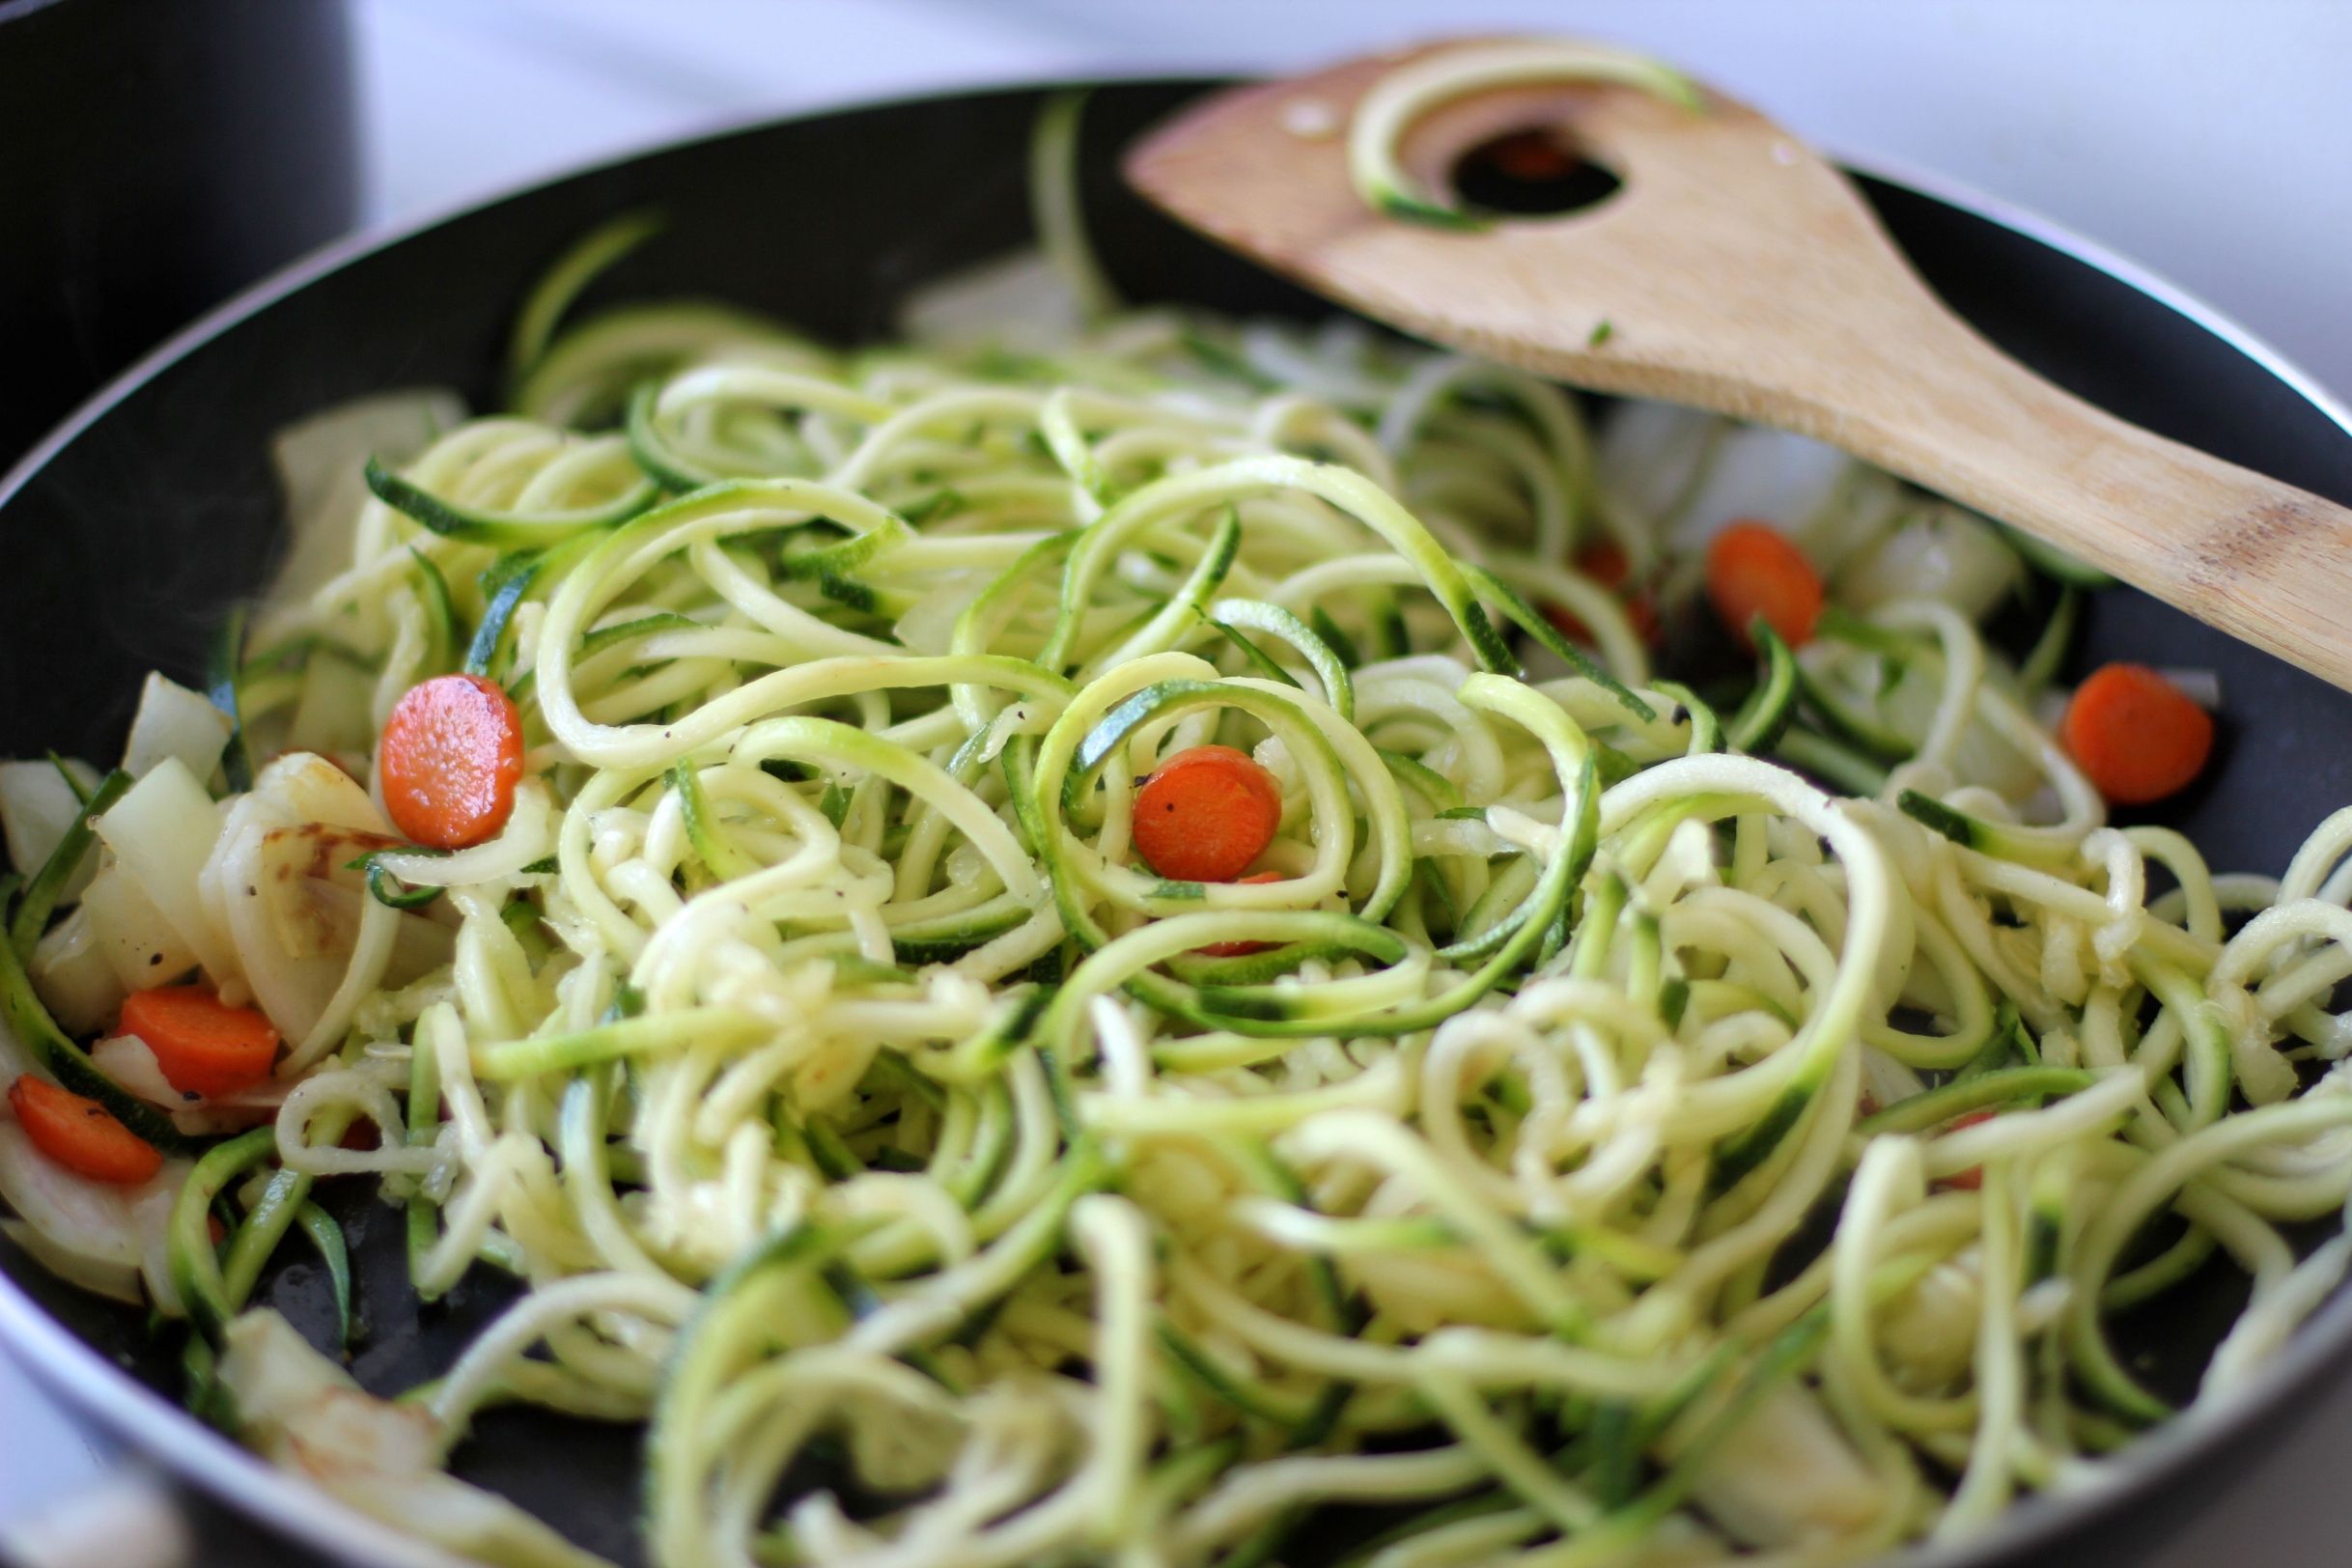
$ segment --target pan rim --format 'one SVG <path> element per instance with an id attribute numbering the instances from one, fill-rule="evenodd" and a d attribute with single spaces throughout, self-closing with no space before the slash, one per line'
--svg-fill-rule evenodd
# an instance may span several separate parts
<path id="1" fill-rule="evenodd" d="M 418 1568 L 452 1568 L 465 1560 L 362 1513 L 210 1429 L 89 1346 L 6 1274 L 0 1274 L 0 1347 L 64 1404 L 248 1515 L 333 1557 Z M 0 513 L 58 455 L 145 384 L 237 325 L 346 266 L 469 214 L 602 171 L 714 142 L 848 113 L 949 99 L 1022 96 L 1085 86 L 1216 86 L 1238 74 L 1107 70 L 1024 81 L 1002 81 L 817 101 L 787 113 L 758 112 L 575 163 L 354 232 L 308 253 L 237 294 L 171 335 L 89 397 L 0 476 Z M 2261 1420 L 2274 1417 L 2289 1389 L 2336 1372 L 2352 1353 L 2352 1287 L 2342 1288 L 2244 1388 L 2217 1407 L 2177 1417 L 2105 1464 L 2096 1485 L 2061 1495 L 2038 1494 L 2017 1504 L 1987 1533 L 1971 1541 L 1913 1549 L 1883 1560 L 1891 1568 L 1984 1568 L 2082 1526 Z M 2035 210 L 1892 157 L 1829 149 L 1839 167 L 1992 223 L 2108 275 L 2230 347 L 2352 437 L 2352 408 L 2266 339 L 2185 287 Z"/>

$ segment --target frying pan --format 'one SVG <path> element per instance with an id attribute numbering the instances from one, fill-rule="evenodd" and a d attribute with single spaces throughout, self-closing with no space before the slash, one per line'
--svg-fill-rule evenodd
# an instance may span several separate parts
<path id="1" fill-rule="evenodd" d="M 281 528 L 266 454 L 270 432 L 325 404 L 391 387 L 449 383 L 492 408 L 504 331 L 529 282 L 566 242 L 617 210 L 653 204 L 669 213 L 667 232 L 599 283 L 591 300 L 704 294 L 761 307 L 828 339 L 854 340 L 883 332 L 908 288 L 1024 241 L 1023 160 L 1038 90 L 893 102 L 732 131 L 603 166 L 430 224 L 317 256 L 200 322 L 96 398 L 0 485 L 0 755 L 114 752 L 144 669 L 193 677 L 218 613 L 264 582 Z M 2103 263 L 2077 242 L 1882 177 L 1862 180 L 1869 200 L 1931 284 L 1994 341 L 2059 383 L 2152 429 L 2342 501 L 2352 502 L 2352 419 L 2226 322 Z M 2352 798 L 2352 698 L 2143 598 L 2120 589 L 2095 599 L 2076 658 L 2213 668 L 2227 697 L 2221 765 L 2162 819 L 2192 833 L 2217 867 L 2278 873 L 2312 824 Z M 174 1346 L 148 1338 L 142 1313 L 76 1294 L 0 1241 L 0 1339 L 66 1402 L 237 1507 L 338 1556 L 382 1564 L 446 1560 L 266 1468 L 179 1412 Z M 2352 1292 L 2325 1307 L 2235 1405 L 2155 1433 L 2115 1465 L 2103 1490 L 2026 1502 L 1985 1540 L 1907 1558 L 1917 1568 L 2060 1562 L 2079 1555 L 2095 1530 L 2099 1560 L 2125 1560 L 2224 1489 L 2352 1357 Z M 1171 226 L 1121 188 L 1114 157 L 1135 132 L 1211 83 L 1134 80 L 1101 88 L 1088 114 L 1082 175 L 1087 215 L 1108 266 L 1131 299 L 1192 301 L 1237 312 L 1328 313 L 1328 308 Z M 594 1551 L 637 1563 L 638 1434 L 512 1409 L 484 1414 L 454 1469 L 515 1498 Z M 423 1311 L 407 1300 L 397 1213 L 348 1182 L 330 1199 L 351 1239 L 365 1335 L 351 1367 L 365 1386 L 388 1393 L 437 1373 L 507 1296 L 481 1273 Z M 2245 1291 L 2218 1267 L 2116 1328 L 2127 1353 L 2160 1387 L 2185 1394 Z M 324 1337 L 327 1293 L 315 1269 L 290 1260 L 267 1278 L 257 1297 Z"/>

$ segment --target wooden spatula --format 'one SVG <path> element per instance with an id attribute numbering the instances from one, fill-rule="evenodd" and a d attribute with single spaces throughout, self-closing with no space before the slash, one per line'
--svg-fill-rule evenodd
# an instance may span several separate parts
<path id="1" fill-rule="evenodd" d="M 1794 137 L 1750 108 L 1705 88 L 1698 112 L 1628 85 L 1505 87 L 1434 106 L 1402 138 L 1397 164 L 1426 188 L 1442 191 L 1462 154 L 1507 130 L 1554 125 L 1623 182 L 1607 201 L 1581 212 L 1458 231 L 1386 215 L 1361 199 L 1349 179 L 1345 133 L 1358 100 L 1385 74 L 1433 50 L 1358 60 L 1315 74 L 1222 93 L 1189 108 L 1134 148 L 1125 165 L 1132 183 L 1176 217 L 1319 292 L 1413 334 L 1594 389 L 1680 402 L 1818 437 L 2057 545 L 2198 617 L 2343 686 L 2352 687 L 2352 511 L 2127 424 L 2043 380 L 1993 348 L 1944 306 L 1913 272 L 1850 182 Z"/>

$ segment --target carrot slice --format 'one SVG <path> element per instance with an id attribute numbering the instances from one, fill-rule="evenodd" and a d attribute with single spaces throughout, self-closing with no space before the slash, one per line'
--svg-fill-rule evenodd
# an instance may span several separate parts
<path id="1" fill-rule="evenodd" d="M 1196 950 L 1202 956 L 1219 958 L 1246 956 L 1269 950 L 1276 944 L 1256 940 L 1238 940 L 1207 944 Z M 1266 871 L 1240 878 L 1238 882 L 1245 884 L 1262 884 L 1284 880 L 1284 874 L 1276 871 Z"/>
<path id="2" fill-rule="evenodd" d="M 34 1147 L 52 1162 L 86 1179 L 115 1185 L 137 1185 L 153 1177 L 161 1168 L 162 1157 L 156 1149 L 137 1136 L 98 1103 L 28 1075 L 17 1078 L 7 1092 L 10 1106 Z"/>
<path id="3" fill-rule="evenodd" d="M 1574 552 L 1573 563 L 1578 571 L 1605 586 L 1613 589 L 1624 587 L 1631 576 L 1631 561 L 1622 546 L 1611 540 L 1595 540 L 1581 546 Z"/>
<path id="4" fill-rule="evenodd" d="M 1970 1190 L 1981 1190 L 1983 1177 L 1982 1166 L 1972 1166 L 1942 1179 L 1941 1185 L 1947 1188 Z M 1998 1112 L 1988 1108 L 1970 1112 L 1954 1118 L 1947 1126 L 1946 1131 L 1955 1131 L 1993 1120 Z"/>
<path id="5" fill-rule="evenodd" d="M 1751 519 L 1735 520 L 1715 537 L 1706 554 L 1705 578 L 1708 596 L 1722 623 L 1747 646 L 1750 623 L 1759 615 L 1792 648 L 1809 641 L 1825 602 L 1822 579 L 1794 543 L 1769 524 Z"/>
<path id="6" fill-rule="evenodd" d="M 2174 794 L 2196 778 L 2209 760 L 2215 737 L 2212 715 L 2154 670 L 2138 664 L 2111 663 L 2094 672 L 2077 688 L 2066 709 L 2061 726 L 2061 742 L 2109 802 L 2130 805 L 2147 803 Z"/>
<path id="7" fill-rule="evenodd" d="M 1135 797 L 1133 830 L 1135 848 L 1153 871 L 1164 878 L 1187 882 L 1230 882 L 1239 877 L 1272 841 L 1280 818 L 1280 794 L 1274 776 L 1246 753 L 1226 745 L 1191 746 L 1168 760 L 1147 779 Z"/>
<path id="8" fill-rule="evenodd" d="M 1657 644 L 1661 624 L 1653 595 L 1647 588 L 1631 585 L 1631 563 L 1623 548 L 1612 541 L 1601 540 L 1579 546 L 1571 561 L 1577 571 L 1605 587 L 1618 591 L 1635 632 L 1646 646 Z M 1542 607 L 1545 617 L 1570 640 L 1590 644 L 1594 639 L 1590 628 L 1563 605 L 1547 604 Z"/>
<path id="9" fill-rule="evenodd" d="M 462 849 L 494 837 L 510 816 L 522 770 L 522 723 L 513 701 L 499 685 L 473 674 L 436 676 L 407 690 L 386 721 L 377 761 L 386 805 L 395 826 L 412 842 L 441 849 Z"/>
<path id="10" fill-rule="evenodd" d="M 281 1038 L 266 1017 L 257 1010 L 225 1006 L 210 989 L 200 986 L 177 986 L 133 993 L 122 1005 L 121 1031 L 139 1038 L 152 1051 L 165 1078 L 180 1092 L 210 1097 L 233 1093 L 268 1078 Z"/>

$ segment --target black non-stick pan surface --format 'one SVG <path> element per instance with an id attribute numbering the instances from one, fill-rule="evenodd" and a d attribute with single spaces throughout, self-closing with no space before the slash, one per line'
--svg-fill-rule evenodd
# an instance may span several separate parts
<path id="1" fill-rule="evenodd" d="M 528 283 L 572 238 L 621 210 L 655 204 L 669 214 L 667 232 L 598 284 L 592 300 L 702 294 L 762 307 L 823 337 L 851 342 L 883 332 L 908 288 L 1024 241 L 1023 161 L 1037 93 L 1019 90 L 894 103 L 735 131 L 583 173 L 407 234 L 310 263 L 204 322 L 103 394 L 0 489 L 0 755 L 115 754 L 143 670 L 194 677 L 220 612 L 264 583 L 282 526 L 266 453 L 272 431 L 324 405 L 385 388 L 442 382 L 493 408 L 503 336 Z M 2051 241 L 1891 182 L 1862 182 L 1881 217 L 1931 284 L 1988 336 L 2043 374 L 2116 413 L 2223 457 L 2352 504 L 2352 434 L 2326 406 L 2226 334 Z M 2226 700 L 2221 765 L 2165 818 L 2193 834 L 2217 868 L 2277 873 L 2316 820 L 2352 798 L 2352 698 L 2130 591 L 2097 598 L 2077 658 L 2215 668 Z M 308 1539 L 368 1561 L 411 1556 L 379 1528 L 268 1472 L 179 1414 L 174 1347 L 149 1337 L 142 1313 L 78 1295 L 0 1242 L 0 1334 L 61 1396 L 207 1486 Z M 2226 1486 L 2352 1352 L 2352 1295 L 2327 1307 L 2254 1393 L 2230 1410 L 2144 1442 L 2103 1492 L 2022 1506 L 1995 1536 L 1938 1563 L 2124 1562 Z M 1205 84 L 1139 81 L 1104 87 L 1088 111 L 1085 210 L 1109 268 L 1131 298 L 1299 314 L 1329 309 L 1179 230 L 1122 190 L 1114 158 L 1134 135 Z M 455 1461 L 457 1472 L 510 1495 L 589 1548 L 635 1563 L 639 1434 L 519 1411 L 486 1414 Z M 386 1393 L 435 1374 L 505 1300 L 507 1288 L 482 1274 L 422 1312 L 408 1298 L 395 1213 L 350 1182 L 335 1202 L 354 1244 L 365 1329 L 352 1370 Z M 2244 1290 L 2221 1267 L 2117 1330 L 2153 1381 L 2185 1393 Z M 324 1326 L 324 1282 L 297 1260 L 267 1280 L 262 1298 L 314 1330 Z"/>

